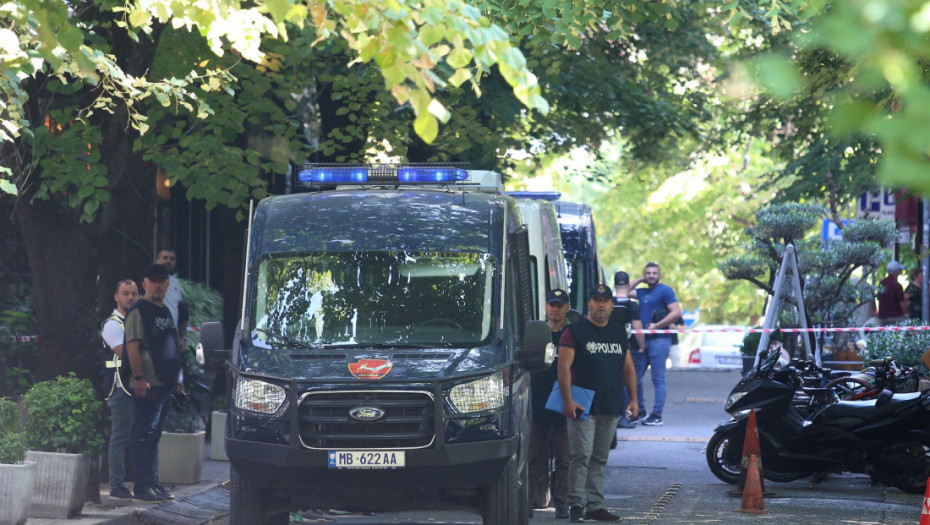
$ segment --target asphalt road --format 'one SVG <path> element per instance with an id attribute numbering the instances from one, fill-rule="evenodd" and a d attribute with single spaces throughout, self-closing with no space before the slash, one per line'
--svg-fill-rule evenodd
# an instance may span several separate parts
<path id="1" fill-rule="evenodd" d="M 660 524 L 730 523 L 815 524 L 914 524 L 919 523 L 923 496 L 904 494 L 896 488 L 871 486 L 867 477 L 860 475 L 833 475 L 813 487 L 808 479 L 785 483 L 766 482 L 765 514 L 759 515 L 736 513 L 742 500 L 727 493 L 735 487 L 718 481 L 707 468 L 704 457 L 704 447 L 715 426 L 728 418 L 723 409 L 724 400 L 740 376 L 736 371 L 670 370 L 668 374 L 669 393 L 664 413 L 665 424 L 660 427 L 641 427 L 618 430 L 619 445 L 610 455 L 605 493 L 610 507 L 627 523 Z M 479 515 L 461 512 L 411 512 L 364 516 L 344 514 L 329 511 L 322 515 L 307 513 L 305 522 L 345 525 L 398 524 L 424 524 L 473 525 L 481 523 Z M 567 520 L 555 520 L 553 509 L 535 511 L 531 524 L 568 523 Z M 646 392 L 647 410 L 651 410 L 652 388 L 647 376 Z"/>

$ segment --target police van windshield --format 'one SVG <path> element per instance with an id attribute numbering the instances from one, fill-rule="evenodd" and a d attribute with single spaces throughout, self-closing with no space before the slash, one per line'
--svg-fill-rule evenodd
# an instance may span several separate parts
<path id="1" fill-rule="evenodd" d="M 332 252 L 268 257 L 260 262 L 257 283 L 253 340 L 255 344 L 280 349 L 289 345 L 320 347 L 338 345 L 401 345 L 473 346 L 487 339 L 492 329 L 492 295 L 496 261 L 486 253 L 391 252 Z"/>

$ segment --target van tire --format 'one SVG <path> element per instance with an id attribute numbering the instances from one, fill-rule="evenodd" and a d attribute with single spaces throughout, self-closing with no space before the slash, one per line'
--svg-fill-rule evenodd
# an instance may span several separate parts
<path id="1" fill-rule="evenodd" d="M 515 458 L 511 458 L 504 469 L 499 478 L 486 487 L 483 496 L 482 511 L 483 525 L 509 525 L 520 524 L 520 496 L 522 492 L 519 485 L 517 462 Z M 528 508 L 528 499 L 521 503 Z"/>
<path id="2" fill-rule="evenodd" d="M 230 525 L 288 525 L 290 520 L 288 513 L 285 509 L 271 514 L 270 504 L 270 490 L 253 485 L 242 478 L 235 466 L 231 462 L 230 467 Z"/>

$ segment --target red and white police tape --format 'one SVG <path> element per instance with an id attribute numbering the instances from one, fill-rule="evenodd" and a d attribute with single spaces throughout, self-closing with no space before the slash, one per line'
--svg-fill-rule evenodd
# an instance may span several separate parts
<path id="1" fill-rule="evenodd" d="M 861 327 L 831 327 L 809 328 L 774 328 L 770 329 L 760 328 L 715 328 L 675 329 L 653 329 L 631 330 L 632 333 L 653 334 L 682 334 L 691 333 L 714 332 L 751 333 L 772 333 L 779 331 L 786 333 L 827 332 L 867 332 L 890 331 L 906 332 L 915 331 L 923 331 L 930 330 L 930 326 L 863 326 Z"/>

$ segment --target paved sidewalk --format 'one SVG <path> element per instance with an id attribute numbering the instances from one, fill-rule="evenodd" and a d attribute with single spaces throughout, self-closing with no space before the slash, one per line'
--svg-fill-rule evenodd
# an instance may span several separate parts
<path id="1" fill-rule="evenodd" d="M 142 512 L 156 508 L 165 508 L 176 504 L 180 513 L 185 513 L 184 503 L 190 500 L 195 501 L 229 479 L 229 462 L 209 459 L 210 447 L 209 441 L 205 446 L 205 455 L 201 482 L 197 484 L 166 486 L 177 498 L 170 503 L 162 502 L 155 503 L 109 498 L 109 485 L 105 483 L 101 485 L 101 503 L 97 504 L 89 502 L 85 503 L 81 514 L 70 519 L 29 518 L 26 525 L 138 525 L 142 522 L 139 517 Z M 177 523 L 193 524 L 199 521 L 178 520 Z M 151 523 L 171 523 L 163 520 Z"/>

